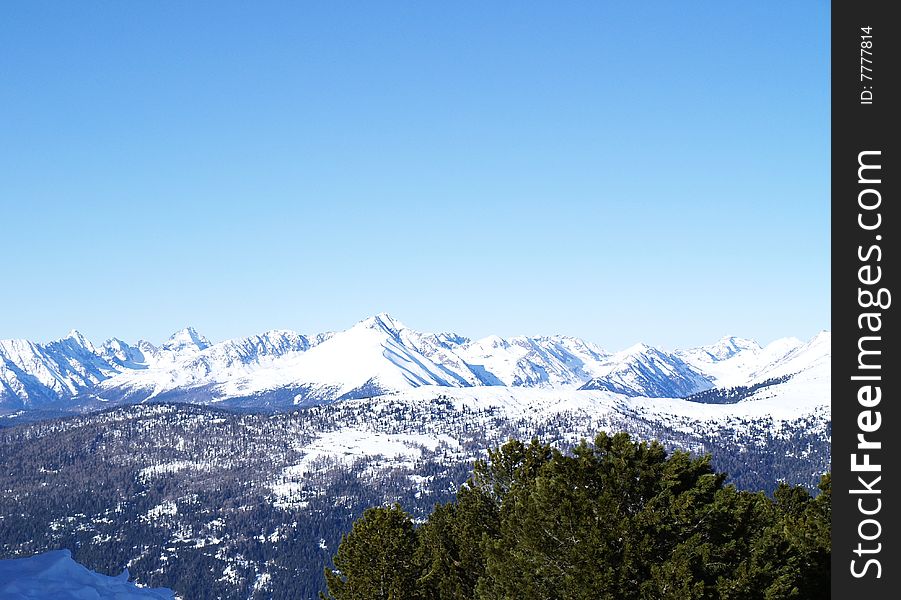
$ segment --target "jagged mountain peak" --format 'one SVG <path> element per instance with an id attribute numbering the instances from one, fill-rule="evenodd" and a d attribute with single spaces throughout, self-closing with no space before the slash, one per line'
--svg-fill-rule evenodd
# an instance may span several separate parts
<path id="1" fill-rule="evenodd" d="M 671 362 L 675 360 L 679 360 L 676 354 L 665 350 L 659 347 L 650 345 L 642 342 L 638 342 L 627 348 L 613 354 L 610 359 L 613 362 L 622 364 L 640 362 L 646 363 L 656 361 Z"/>
<path id="2" fill-rule="evenodd" d="M 625 357 L 646 354 L 655 354 L 660 353 L 660 350 L 643 342 L 639 342 L 617 353 L 617 356 Z"/>
<path id="3" fill-rule="evenodd" d="M 384 311 L 366 318 L 344 331 L 308 336 L 278 329 L 212 344 L 191 326 L 174 333 L 160 348 L 142 340 L 133 345 L 114 337 L 93 351 L 81 334 L 74 332 L 65 340 L 38 345 L 27 340 L 0 342 L 0 406 L 73 405 L 98 401 L 139 402 L 154 399 L 183 399 L 199 402 L 242 402 L 241 406 L 286 406 L 397 392 L 421 386 L 598 389 L 629 396 L 680 397 L 711 387 L 741 385 L 781 374 L 794 375 L 830 360 L 830 334 L 824 331 L 806 344 L 788 337 L 761 348 L 755 342 L 730 335 L 709 346 L 672 352 L 640 342 L 613 355 L 585 340 L 565 335 L 500 337 L 494 334 L 474 341 L 454 333 L 420 333 Z"/>
<path id="4" fill-rule="evenodd" d="M 453 332 L 445 332 L 434 335 L 435 339 L 443 346 L 448 348 L 462 346 L 471 342 L 471 339 Z"/>
<path id="5" fill-rule="evenodd" d="M 95 351 L 93 344 L 76 329 L 71 329 L 69 332 L 61 341 L 70 341 L 91 352 Z"/>
<path id="6" fill-rule="evenodd" d="M 508 348 L 510 344 L 507 340 L 497 335 L 489 335 L 474 342 L 474 345 L 483 348 Z"/>
<path id="7" fill-rule="evenodd" d="M 153 343 L 143 339 L 141 339 L 134 345 L 139 349 L 145 352 L 156 352 L 160 349 Z"/>
<path id="8" fill-rule="evenodd" d="M 761 350 L 760 344 L 753 340 L 748 339 L 735 336 L 724 336 L 715 343 L 701 348 L 717 360 L 725 360 L 745 350 L 757 351 Z"/>
<path id="9" fill-rule="evenodd" d="M 356 327 L 378 330 L 384 331 L 393 335 L 397 335 L 401 331 L 407 329 L 406 325 L 394 318 L 386 312 L 381 312 L 369 317 L 357 323 Z"/>
<path id="10" fill-rule="evenodd" d="M 105 341 L 98 350 L 98 351 L 102 356 L 104 352 L 116 352 L 132 350 L 136 349 L 143 344 L 144 345 L 149 345 L 149 343 L 142 340 L 137 343 L 138 344 L 133 345 L 117 337 L 113 337 Z"/>
<path id="11" fill-rule="evenodd" d="M 612 356 L 606 366 L 604 374 L 589 381 L 580 388 L 586 390 L 605 390 L 630 396 L 669 397 L 683 397 L 712 387 L 712 382 L 700 372 L 674 354 L 643 343 L 638 343 Z"/>
<path id="12" fill-rule="evenodd" d="M 272 338 L 295 337 L 301 335 L 296 332 L 292 330 L 286 329 L 272 329 L 253 337 Z"/>
<path id="13" fill-rule="evenodd" d="M 193 327 L 188 326 L 172 334 L 162 348 L 166 350 L 179 351 L 187 349 L 201 351 L 211 346 L 210 341 L 204 336 L 199 333 Z"/>
<path id="14" fill-rule="evenodd" d="M 100 349 L 97 350 L 97 354 L 111 364 L 126 369 L 141 369 L 146 368 L 146 357 L 144 352 L 149 351 L 156 352 L 155 347 L 144 342 L 139 342 L 135 347 L 115 337 L 104 342 Z"/>
<path id="15" fill-rule="evenodd" d="M 808 343 L 811 345 L 818 343 L 831 343 L 831 332 L 827 330 L 821 330 Z"/>

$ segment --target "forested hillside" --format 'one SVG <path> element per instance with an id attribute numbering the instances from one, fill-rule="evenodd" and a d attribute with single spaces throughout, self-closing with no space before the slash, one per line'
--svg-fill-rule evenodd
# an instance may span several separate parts
<path id="1" fill-rule="evenodd" d="M 828 425 L 814 415 L 789 422 L 741 419 L 703 423 L 674 419 L 667 425 L 652 414 L 607 410 L 608 403 L 576 404 L 537 394 L 530 403 L 520 405 L 462 402 L 453 397 L 391 398 L 348 401 L 281 414 L 244 414 L 185 404 L 127 406 L 89 415 L 0 429 L 0 558 L 22 557 L 66 547 L 77 561 L 100 573 L 117 574 L 127 567 L 138 583 L 170 588 L 190 600 L 283 598 L 313 600 L 324 587 L 323 571 L 343 535 L 367 507 L 400 504 L 419 522 L 426 520 L 436 504 L 450 501 L 470 475 L 475 461 L 509 440 L 535 437 L 565 453 L 585 438 L 593 439 L 599 431 L 627 431 L 639 440 L 660 440 L 668 450 L 683 449 L 700 456 L 710 452 L 714 470 L 725 472 L 739 489 L 773 493 L 780 479 L 812 489 L 829 463 Z"/>
<path id="2" fill-rule="evenodd" d="M 370 508 L 353 526 L 334 556 L 334 568 L 326 571 L 328 591 L 321 598 L 339 600 L 503 600 L 559 600 L 820 599 L 829 595 L 831 477 L 824 474 L 815 498 L 803 488 L 780 485 L 773 496 L 740 490 L 724 483 L 726 476 L 712 470 L 709 457 L 693 457 L 680 450 L 668 455 L 660 443 L 633 442 L 627 434 L 599 434 L 591 444 L 584 442 L 567 454 L 541 442 L 510 441 L 476 466 L 473 474 L 451 502 L 439 505 L 418 528 L 401 506 Z"/>

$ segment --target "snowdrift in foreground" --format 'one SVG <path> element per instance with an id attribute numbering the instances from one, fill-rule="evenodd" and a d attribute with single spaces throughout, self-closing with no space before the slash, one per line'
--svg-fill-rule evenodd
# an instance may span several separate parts
<path id="1" fill-rule="evenodd" d="M 128 569 L 115 578 L 93 572 L 73 560 L 69 550 L 57 550 L 22 559 L 0 560 L 0 596 L 5 600 L 83 600 L 87 599 L 108 600 L 175 600 L 174 592 L 167 589 L 143 589 L 128 581 Z"/>

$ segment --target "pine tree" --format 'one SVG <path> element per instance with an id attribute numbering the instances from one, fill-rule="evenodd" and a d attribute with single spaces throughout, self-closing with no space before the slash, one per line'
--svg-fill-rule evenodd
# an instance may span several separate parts
<path id="1" fill-rule="evenodd" d="M 487 541 L 496 538 L 499 525 L 498 505 L 471 480 L 460 489 L 455 502 L 436 506 L 428 521 L 419 530 L 419 547 L 417 553 L 417 562 L 420 567 L 421 575 L 418 583 L 423 597 L 432 600 L 469 600 L 473 598 L 478 580 L 483 576 L 485 568 L 484 548 Z"/>
<path id="2" fill-rule="evenodd" d="M 329 595 L 320 594 L 321 599 L 348 600 L 408 600 L 414 597 L 413 592 L 416 588 L 416 572 L 414 564 L 414 555 L 417 543 L 416 531 L 410 518 L 398 505 L 388 508 L 371 508 L 366 510 L 361 518 L 354 523 L 351 532 L 343 538 L 334 559 L 335 570 L 326 568 L 325 574 Z"/>
<path id="3" fill-rule="evenodd" d="M 828 598 L 831 514 L 831 477 L 823 476 L 817 498 L 801 487 L 779 486 L 771 499 L 764 492 L 748 493 L 725 484 L 726 475 L 713 471 L 709 456 L 695 457 L 681 450 L 668 454 L 658 442 L 634 442 L 625 434 L 600 434 L 591 443 L 583 442 L 566 455 L 534 439 L 528 445 L 514 440 L 489 453 L 488 461 L 476 463 L 473 474 L 452 503 L 438 505 L 417 532 L 400 508 L 369 510 L 342 543 L 334 560 L 337 571 L 327 571 L 329 591 L 336 600 L 395 598 L 426 600 L 739 600 L 819 600 Z"/>

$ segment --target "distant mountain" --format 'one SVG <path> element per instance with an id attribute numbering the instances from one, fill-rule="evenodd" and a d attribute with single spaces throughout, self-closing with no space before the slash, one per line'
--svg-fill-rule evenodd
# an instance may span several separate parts
<path id="1" fill-rule="evenodd" d="M 36 408 L 74 397 L 93 389 L 99 383 L 117 374 L 119 369 L 107 362 L 79 332 L 73 330 L 63 339 L 42 345 L 26 340 L 0 340 L 0 408 Z"/>
<path id="2" fill-rule="evenodd" d="M 637 344 L 622 352 L 615 354 L 608 362 L 608 370 L 604 375 L 592 379 L 580 388 L 586 390 L 604 390 L 629 396 L 664 397 L 680 398 L 714 387 L 712 381 L 674 354 L 670 354 L 643 344 Z"/>
<path id="3" fill-rule="evenodd" d="M 764 347 L 752 341 L 735 338 L 724 338 L 714 345 L 694 349 L 678 351 L 674 354 L 696 370 L 705 374 L 716 387 L 728 387 L 758 383 L 767 379 L 800 373 L 823 364 L 828 364 L 831 357 L 831 333 L 823 331 L 806 343 L 794 338 L 781 338 Z"/>
<path id="4" fill-rule="evenodd" d="M 565 336 L 468 339 L 453 333 L 421 333 L 382 313 L 364 320 L 345 331 L 308 336 L 280 330 L 214 344 L 189 327 L 160 345 L 114 339 L 95 348 L 77 332 L 49 345 L 22 340 L 0 341 L 0 481 L 0 511 L 0 557 L 11 558 L 69 546 L 78 562 L 100 572 L 117 572 L 126 564 L 141 584 L 170 587 L 183 598 L 316 598 L 323 587 L 322 574 L 343 535 L 366 507 L 400 502 L 420 520 L 439 502 L 446 501 L 470 473 L 473 462 L 512 437 L 527 440 L 535 436 L 564 450 L 602 431 L 625 431 L 640 440 L 658 439 L 668 448 L 711 454 L 713 465 L 741 489 L 772 491 L 781 481 L 813 488 L 830 464 L 830 334 L 825 331 L 807 342 L 789 338 L 766 345 L 730 336 L 708 346 L 671 352 L 641 344 L 611 354 L 588 342 Z"/>
<path id="5" fill-rule="evenodd" d="M 132 344 L 114 338 L 96 348 L 76 330 L 61 340 L 44 344 L 23 340 L 0 340 L 0 407 L 1 411 L 91 409 L 102 405 L 154 401 L 182 401 L 260 408 L 283 408 L 400 392 L 426 386 L 453 388 L 490 387 L 603 390 L 631 397 L 683 397 L 715 387 L 747 385 L 769 378 L 802 372 L 815 362 L 829 359 L 829 333 L 806 344 L 790 337 L 762 347 L 755 342 L 729 336 L 710 346 L 670 352 L 640 344 L 613 355 L 585 340 L 563 336 L 502 338 L 494 335 L 474 341 L 454 333 L 421 333 L 384 313 L 364 319 L 346 331 L 308 335 L 279 330 L 213 344 L 191 327 L 178 331 L 160 346 L 142 340 Z"/>

